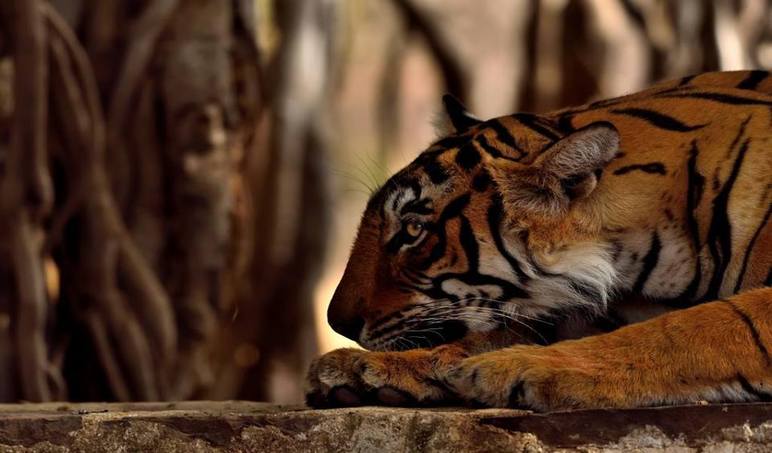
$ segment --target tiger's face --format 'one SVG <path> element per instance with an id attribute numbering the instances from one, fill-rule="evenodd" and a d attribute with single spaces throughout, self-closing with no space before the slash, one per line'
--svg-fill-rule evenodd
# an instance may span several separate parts
<path id="1" fill-rule="evenodd" d="M 472 117 L 454 99 L 444 99 L 455 132 L 434 143 L 413 162 L 388 180 L 368 202 L 346 269 L 328 310 L 328 319 L 333 329 L 372 350 L 393 350 L 428 347 L 459 339 L 468 332 L 493 330 L 507 322 L 540 317 L 568 305 L 593 310 L 601 309 L 615 279 L 609 249 L 600 236 L 601 216 L 596 215 L 598 200 L 593 200 L 603 166 L 617 154 L 618 135 L 609 123 L 598 123 L 565 135 L 542 124 L 524 125 L 536 117 L 505 117 L 483 122 Z"/>

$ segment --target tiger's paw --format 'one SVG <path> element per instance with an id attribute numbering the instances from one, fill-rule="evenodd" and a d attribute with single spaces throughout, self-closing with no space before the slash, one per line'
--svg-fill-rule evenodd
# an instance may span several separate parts
<path id="1" fill-rule="evenodd" d="M 545 349 L 540 347 L 522 346 L 483 354 L 465 359 L 454 369 L 447 374 L 445 381 L 447 387 L 470 405 L 501 408 L 505 407 L 546 411 L 596 406 L 595 402 L 582 400 L 582 392 L 574 393 L 577 382 L 552 360 L 546 360 L 540 356 Z M 592 378 L 585 383 L 590 384 Z"/>
<path id="2" fill-rule="evenodd" d="M 444 372 L 463 358 L 462 352 L 449 346 L 428 350 L 418 350 L 395 352 L 373 352 L 355 349 L 340 349 L 330 352 L 315 360 L 310 367 L 306 382 L 306 402 L 310 407 L 341 407 L 373 404 L 393 406 L 412 406 L 450 404 L 458 401 L 447 389 L 439 378 Z"/>

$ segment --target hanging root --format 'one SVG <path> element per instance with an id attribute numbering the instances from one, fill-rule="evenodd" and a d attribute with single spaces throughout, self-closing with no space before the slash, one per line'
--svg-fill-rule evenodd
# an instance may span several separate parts
<path id="1" fill-rule="evenodd" d="M 97 359 L 110 396 L 119 400 L 188 398 L 215 382 L 210 353 L 218 330 L 218 312 L 237 297 L 235 289 L 248 269 L 244 249 L 251 249 L 252 210 L 246 194 L 234 195 L 242 183 L 245 149 L 251 145 L 261 103 L 259 63 L 249 0 L 198 3 L 164 0 L 149 2 L 126 36 L 124 60 L 116 76 L 106 119 L 91 60 L 72 30 L 49 3 L 43 0 L 0 1 L 0 19 L 13 39 L 15 74 L 13 91 L 16 101 L 12 127 L 12 147 L 3 158 L 0 192 L 0 252 L 7 263 L 12 285 L 0 286 L 0 298 L 12 305 L 13 366 L 24 400 L 45 401 L 68 398 L 65 378 L 76 379 L 82 374 L 72 360 L 85 337 Z M 62 277 L 57 296 L 48 296 L 43 262 L 53 258 Z M 59 297 L 62 313 L 71 314 L 74 322 L 66 327 L 48 322 L 50 298 Z M 160 77 L 148 70 L 160 51 L 166 53 Z M 134 185 L 151 180 L 150 185 L 135 193 Z M 188 89 L 166 89 L 193 80 Z M 214 48 L 219 66 L 208 60 Z M 51 338 L 54 352 L 47 350 L 46 337 Z M 157 112 L 167 116 L 156 125 Z M 85 336 L 73 330 L 85 328 Z"/>
<path id="2" fill-rule="evenodd" d="M 0 189 L 0 229 L 6 238 L 14 280 L 16 306 L 13 326 L 22 397 L 31 401 L 47 401 L 52 398 L 47 376 L 49 365 L 45 340 L 45 327 L 48 302 L 45 290 L 39 233 L 42 229 L 42 222 L 51 210 L 52 192 L 47 163 L 47 87 L 48 73 L 46 53 L 46 31 L 42 20 L 39 0 L 20 0 L 4 7 L 13 9 L 12 19 L 14 26 L 14 109 L 11 144 L 5 164 L 5 172 Z"/>
<path id="3" fill-rule="evenodd" d="M 54 247 L 64 225 L 77 213 L 77 220 L 88 233 L 79 238 L 79 259 L 69 263 L 83 281 L 89 282 L 89 288 L 79 288 L 73 298 L 76 304 L 81 298 L 91 302 L 93 311 L 84 319 L 94 339 L 99 357 L 114 395 L 121 400 L 140 399 L 149 400 L 163 397 L 166 384 L 162 378 L 174 365 L 176 345 L 176 329 L 171 305 L 162 287 L 132 241 L 124 225 L 111 193 L 104 166 L 105 137 L 103 116 L 99 104 L 96 84 L 87 56 L 70 30 L 53 9 L 47 6 L 45 13 L 52 37 L 51 48 L 55 73 L 55 85 L 61 96 L 57 106 L 65 142 L 64 161 L 70 185 L 70 198 L 64 204 L 50 246 Z M 128 380 L 124 380 L 121 373 L 127 374 Z"/>

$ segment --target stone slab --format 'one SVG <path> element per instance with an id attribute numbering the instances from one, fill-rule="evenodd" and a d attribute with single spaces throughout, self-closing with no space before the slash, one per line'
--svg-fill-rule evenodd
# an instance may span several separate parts
<path id="1" fill-rule="evenodd" d="M 89 404 L 52 403 L 43 404 L 0 405 L 0 452 L 122 452 L 145 451 L 174 452 L 427 452 L 472 451 L 558 452 L 569 451 L 602 452 L 698 452 L 772 452 L 772 404 L 705 405 L 623 410 L 596 410 L 541 414 L 512 410 L 447 408 L 429 409 L 372 407 L 341 409 L 313 410 L 300 406 L 282 406 L 250 402 L 179 402 L 175 403 Z"/>

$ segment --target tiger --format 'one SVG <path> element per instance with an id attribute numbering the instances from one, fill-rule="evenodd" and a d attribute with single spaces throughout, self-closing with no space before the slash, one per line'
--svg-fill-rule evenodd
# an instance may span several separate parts
<path id="1" fill-rule="evenodd" d="M 443 98 L 449 130 L 379 188 L 367 203 L 345 271 L 327 310 L 330 327 L 363 346 L 331 351 L 312 362 L 306 380 L 306 402 L 315 408 L 374 404 L 400 406 L 463 405 L 544 411 L 635 407 L 712 402 L 772 401 L 772 236 L 768 223 L 772 206 L 772 77 L 764 70 L 705 73 L 660 83 L 641 92 L 544 114 L 518 113 L 483 121 L 470 114 L 460 102 L 447 95 Z"/>

